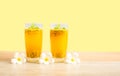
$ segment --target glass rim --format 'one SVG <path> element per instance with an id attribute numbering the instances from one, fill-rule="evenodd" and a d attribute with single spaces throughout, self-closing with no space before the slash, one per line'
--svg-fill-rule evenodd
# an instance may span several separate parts
<path id="1" fill-rule="evenodd" d="M 38 29 L 42 29 L 43 27 L 43 25 L 41 23 L 25 23 L 25 29 L 27 29 L 31 26 L 33 25 L 31 24 L 33 24 L 38 27 L 40 28 Z"/>
<path id="2" fill-rule="evenodd" d="M 57 30 L 62 30 L 62 28 L 68 29 L 68 24 L 64 23 L 53 23 L 51 24 L 50 25 L 50 29 L 55 29 L 56 26 L 59 25 L 59 29 Z"/>

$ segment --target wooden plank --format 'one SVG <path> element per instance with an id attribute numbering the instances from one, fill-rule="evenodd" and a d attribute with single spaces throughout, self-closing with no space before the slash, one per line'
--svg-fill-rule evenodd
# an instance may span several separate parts
<path id="1" fill-rule="evenodd" d="M 120 52 L 78 52 L 80 55 L 80 60 L 83 61 L 89 61 L 93 62 L 96 61 L 105 61 L 103 62 L 112 61 L 120 61 Z M 13 57 L 14 53 L 15 52 L 9 52 L 1 51 L 0 54 L 0 60 L 9 60 Z"/>
<path id="2" fill-rule="evenodd" d="M 33 75 L 38 76 L 120 76 L 120 53 L 111 53 L 105 52 L 107 53 L 100 52 L 102 53 L 94 52 L 80 52 L 80 56 L 81 62 L 82 63 L 74 65 L 70 64 L 60 63 L 56 63 L 47 65 L 41 64 L 31 63 L 21 64 L 23 65 L 16 64 L 12 64 L 10 63 L 10 59 L 11 59 L 14 53 L 15 52 L 0 52 L 0 76 L 35 76 Z"/>

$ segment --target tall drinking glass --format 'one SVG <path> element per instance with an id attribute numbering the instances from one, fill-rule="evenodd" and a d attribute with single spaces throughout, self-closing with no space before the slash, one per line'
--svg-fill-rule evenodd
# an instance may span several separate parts
<path id="1" fill-rule="evenodd" d="M 26 24 L 25 27 L 25 41 L 26 51 L 27 61 L 30 62 L 38 62 L 39 59 L 41 54 L 42 48 L 42 25 L 40 24 Z"/>
<path id="2" fill-rule="evenodd" d="M 68 36 L 68 28 L 67 30 L 68 26 L 64 24 L 52 24 L 51 27 L 50 33 L 50 37 L 51 49 L 52 55 L 55 59 L 55 62 L 63 62 L 65 57 L 66 57 L 66 51 L 67 53 L 66 49 L 67 51 Z"/>

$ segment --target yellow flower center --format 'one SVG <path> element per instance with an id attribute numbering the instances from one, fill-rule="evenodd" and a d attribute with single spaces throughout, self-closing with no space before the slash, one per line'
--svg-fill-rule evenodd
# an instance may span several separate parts
<path id="1" fill-rule="evenodd" d="M 45 60 L 46 62 L 49 61 L 49 58 L 46 57 Z"/>
<path id="2" fill-rule="evenodd" d="M 21 58 L 18 57 L 17 60 L 20 61 L 21 61 Z"/>
<path id="3" fill-rule="evenodd" d="M 75 59 L 73 58 L 71 58 L 71 62 L 75 62 Z"/>

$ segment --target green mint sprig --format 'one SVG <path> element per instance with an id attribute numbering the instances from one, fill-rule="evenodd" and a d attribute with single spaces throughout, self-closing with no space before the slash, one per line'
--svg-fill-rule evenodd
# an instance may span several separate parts
<path id="1" fill-rule="evenodd" d="M 37 27 L 36 24 L 32 23 L 34 24 L 30 24 L 32 25 L 27 29 L 39 29 L 38 25 Z"/>
<path id="2" fill-rule="evenodd" d="M 61 24 L 57 24 L 54 28 L 55 29 L 67 29 L 65 27 L 61 27 Z"/>

